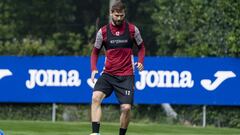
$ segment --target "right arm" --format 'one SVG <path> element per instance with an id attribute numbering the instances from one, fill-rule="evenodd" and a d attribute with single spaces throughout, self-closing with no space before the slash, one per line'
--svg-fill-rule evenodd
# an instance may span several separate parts
<path id="1" fill-rule="evenodd" d="M 92 50 L 91 57 L 91 73 L 92 71 L 91 75 L 91 79 L 94 84 L 94 82 L 95 74 L 98 73 L 97 66 L 96 67 L 98 58 L 100 52 L 103 40 L 102 32 L 101 28 L 97 33 L 97 34 L 94 46 Z"/>
<path id="2" fill-rule="evenodd" d="M 96 48 L 97 47 L 94 47 L 91 54 L 91 71 L 94 72 L 92 71 L 97 70 L 97 65 L 96 67 L 98 59 L 99 52 L 100 54 L 100 49 Z"/>

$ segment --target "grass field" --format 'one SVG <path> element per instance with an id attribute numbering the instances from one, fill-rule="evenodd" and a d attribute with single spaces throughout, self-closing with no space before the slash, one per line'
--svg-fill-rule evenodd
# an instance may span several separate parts
<path id="1" fill-rule="evenodd" d="M 53 123 L 49 122 L 29 121 L 0 121 L 0 129 L 4 131 L 5 135 L 89 135 L 89 134 L 91 130 L 90 124 L 85 122 L 59 122 Z M 127 135 L 240 135 L 240 129 L 220 128 L 206 127 L 208 128 L 194 127 L 190 127 L 175 125 L 153 124 L 147 124 L 131 123 Z M 103 122 L 101 126 L 101 135 L 118 135 L 118 123 L 105 123 Z"/>

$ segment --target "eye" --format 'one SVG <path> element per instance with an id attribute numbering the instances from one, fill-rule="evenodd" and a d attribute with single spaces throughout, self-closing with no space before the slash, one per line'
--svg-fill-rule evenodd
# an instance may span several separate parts
<path id="1" fill-rule="evenodd" d="M 116 15 L 116 17 L 123 17 L 123 15 Z"/>

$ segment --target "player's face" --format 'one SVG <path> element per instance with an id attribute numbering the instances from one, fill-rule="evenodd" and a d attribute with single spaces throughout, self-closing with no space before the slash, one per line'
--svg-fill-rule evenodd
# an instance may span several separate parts
<path id="1" fill-rule="evenodd" d="M 113 23 L 117 26 L 123 25 L 121 24 L 123 23 L 125 16 L 125 11 L 123 10 L 119 11 L 113 11 L 111 14 Z"/>

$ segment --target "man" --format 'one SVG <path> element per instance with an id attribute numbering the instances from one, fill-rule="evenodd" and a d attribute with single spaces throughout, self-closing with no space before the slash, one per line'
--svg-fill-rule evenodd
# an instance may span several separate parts
<path id="1" fill-rule="evenodd" d="M 92 71 L 91 78 L 94 84 L 95 73 L 98 73 L 96 66 L 99 52 L 104 45 L 106 51 L 105 56 L 106 54 L 105 66 L 102 74 L 95 84 L 93 93 L 92 98 L 91 113 L 92 123 L 92 135 L 99 135 L 100 122 L 101 114 L 101 103 L 103 99 L 108 97 L 114 91 L 119 102 L 121 110 L 120 123 L 119 135 L 125 135 L 127 130 L 128 125 L 130 120 L 130 113 L 133 102 L 134 88 L 134 65 L 138 68 L 139 72 L 143 70 L 143 66 L 145 51 L 144 43 L 137 27 L 136 26 L 125 21 L 125 6 L 122 2 L 118 1 L 114 3 L 111 9 L 111 14 L 112 20 L 109 24 L 104 26 L 99 30 L 97 34 L 96 39 L 93 50 L 91 56 L 91 69 Z M 133 63 L 133 50 L 132 48 L 135 43 L 138 48 L 138 62 Z"/>

